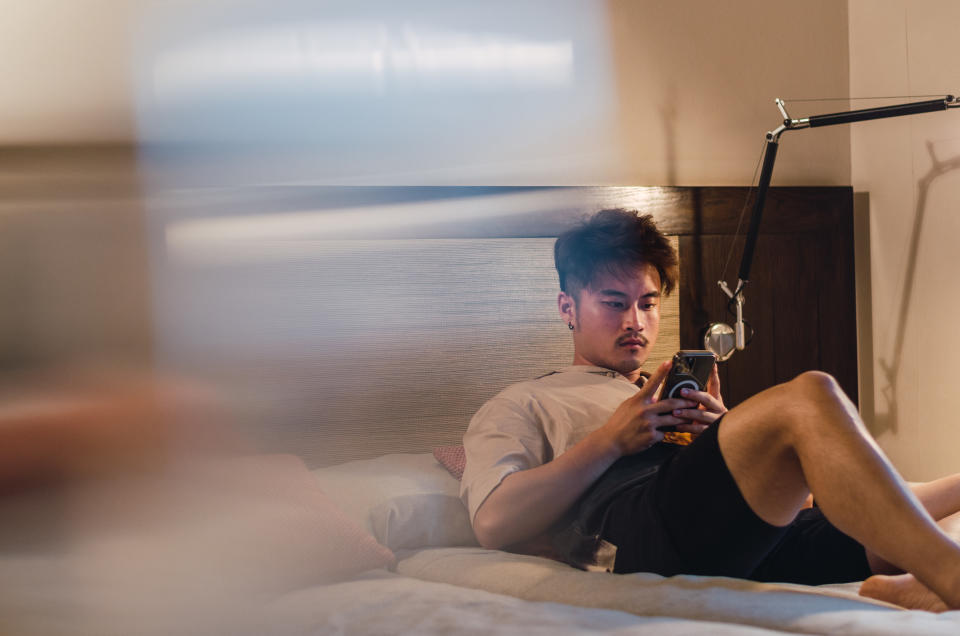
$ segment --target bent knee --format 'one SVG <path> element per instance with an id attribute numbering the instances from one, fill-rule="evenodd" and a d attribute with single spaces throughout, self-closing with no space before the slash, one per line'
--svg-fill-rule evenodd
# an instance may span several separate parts
<path id="1" fill-rule="evenodd" d="M 834 395 L 843 393 L 836 379 L 830 374 L 820 371 L 806 371 L 797 376 L 787 384 L 801 391 L 813 394 L 825 394 Z"/>
<path id="2" fill-rule="evenodd" d="M 793 408 L 806 419 L 811 415 L 825 410 L 833 412 L 839 409 L 848 414 L 855 414 L 857 409 L 834 377 L 829 374 L 818 371 L 808 371 L 799 375 L 784 386 L 789 387 L 790 394 L 788 400 Z M 835 418 L 828 420 L 835 423 Z"/>

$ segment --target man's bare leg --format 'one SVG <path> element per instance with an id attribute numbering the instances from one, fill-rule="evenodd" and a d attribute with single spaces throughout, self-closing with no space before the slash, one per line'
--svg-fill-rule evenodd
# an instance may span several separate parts
<path id="1" fill-rule="evenodd" d="M 876 575 L 869 578 L 860 586 L 859 595 L 895 604 L 908 609 L 917 609 L 935 612 L 943 612 L 951 609 L 941 598 L 926 586 L 921 583 L 911 574 L 904 574 L 894 576 Z"/>
<path id="2" fill-rule="evenodd" d="M 939 612 L 949 609 L 939 597 L 910 574 L 902 574 L 902 571 L 883 560 L 868 550 L 867 555 L 873 572 L 881 575 L 868 578 L 860 587 L 860 595 L 894 603 L 904 607 Z M 938 520 L 938 525 L 955 541 L 960 542 L 960 475 L 953 475 L 930 482 L 909 485 L 931 515 Z"/>
<path id="3" fill-rule="evenodd" d="M 937 521 L 941 529 L 956 542 L 960 543 L 960 495 L 960 473 L 928 482 L 908 483 L 910 488 L 933 519 Z M 868 549 L 866 553 L 868 562 L 874 574 L 903 574 L 903 570 L 886 561 Z"/>
<path id="4" fill-rule="evenodd" d="M 960 608 L 960 547 L 942 532 L 904 481 L 900 478 L 866 430 L 856 410 L 833 379 L 825 374 L 812 372 L 760 393 L 732 410 L 725 416 L 718 435 L 720 450 L 738 486 L 751 509 L 766 522 L 781 526 L 790 524 L 811 491 L 826 517 L 838 528 L 884 560 L 912 574 L 950 607 Z"/>
<path id="5" fill-rule="evenodd" d="M 943 519 L 960 511 L 960 474 L 955 474 L 932 481 L 908 484 L 911 489 L 918 497 L 932 517 L 938 520 Z"/>

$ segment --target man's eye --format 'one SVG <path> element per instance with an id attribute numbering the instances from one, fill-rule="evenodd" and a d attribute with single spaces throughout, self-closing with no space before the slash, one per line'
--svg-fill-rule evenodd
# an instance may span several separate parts
<path id="1" fill-rule="evenodd" d="M 646 303 L 642 305 L 643 309 L 648 310 L 657 307 L 657 303 Z"/>
<path id="2" fill-rule="evenodd" d="M 621 302 L 617 301 L 604 301 L 604 304 L 613 308 L 622 309 L 625 305 Z"/>

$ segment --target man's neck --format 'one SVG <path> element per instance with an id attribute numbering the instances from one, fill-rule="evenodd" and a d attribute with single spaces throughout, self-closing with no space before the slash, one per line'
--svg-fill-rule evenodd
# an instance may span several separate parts
<path id="1" fill-rule="evenodd" d="M 573 363 L 574 366 L 581 365 L 602 368 L 618 373 L 634 384 L 638 384 L 643 377 L 644 379 L 647 375 L 639 368 L 628 373 L 623 373 L 622 371 L 600 364 L 594 363 L 579 356 L 575 355 Z"/>
<path id="2" fill-rule="evenodd" d="M 639 368 L 629 374 L 623 374 L 630 382 L 634 384 L 638 384 L 642 385 L 641 379 L 647 377 Z"/>

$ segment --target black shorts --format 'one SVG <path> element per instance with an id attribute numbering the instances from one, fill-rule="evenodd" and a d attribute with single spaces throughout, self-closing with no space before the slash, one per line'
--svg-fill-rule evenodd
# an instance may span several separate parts
<path id="1" fill-rule="evenodd" d="M 818 508 L 803 510 L 789 526 L 779 527 L 764 522 L 748 506 L 728 469 L 718 447 L 717 432 L 722 420 L 711 426 L 690 445 L 669 457 L 652 480 L 618 495 L 609 505 L 601 537 L 617 546 L 614 572 L 652 572 L 667 576 L 678 574 L 725 576 L 757 580 L 799 583 L 814 585 L 862 580 L 871 575 L 864 548 L 827 521 Z"/>

